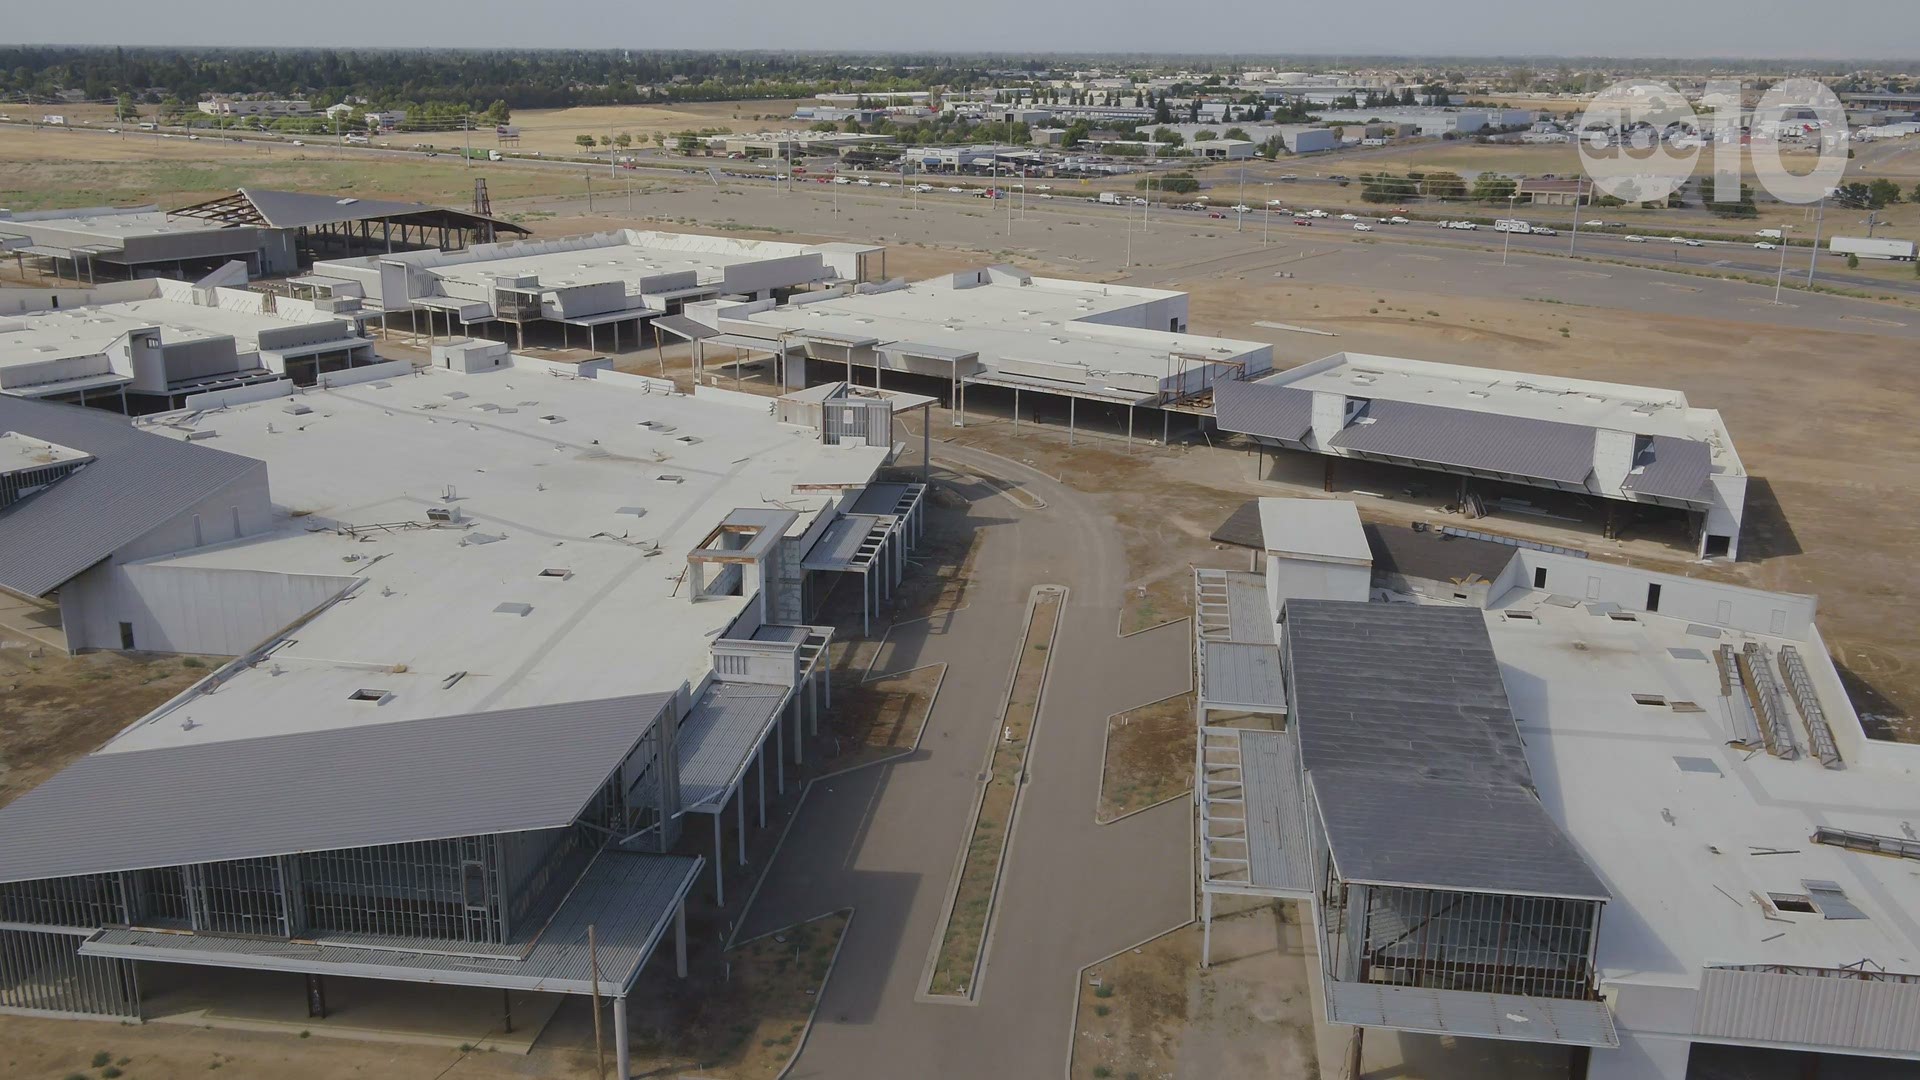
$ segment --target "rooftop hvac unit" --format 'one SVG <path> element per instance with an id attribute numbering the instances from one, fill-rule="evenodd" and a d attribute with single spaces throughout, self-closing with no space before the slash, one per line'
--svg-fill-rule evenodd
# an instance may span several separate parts
<path id="1" fill-rule="evenodd" d="M 430 507 L 427 511 L 427 517 L 430 522 L 443 523 L 452 523 L 460 521 L 463 517 L 460 508 L 456 506 L 448 506 L 446 507 Z"/>

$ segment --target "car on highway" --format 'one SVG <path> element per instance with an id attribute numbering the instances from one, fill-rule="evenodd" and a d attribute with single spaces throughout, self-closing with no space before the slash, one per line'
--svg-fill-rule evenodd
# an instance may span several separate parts
<path id="1" fill-rule="evenodd" d="M 1778 245 L 1768 242 L 1756 242 L 1753 247 L 1759 250 L 1776 250 Z"/>
<path id="2" fill-rule="evenodd" d="M 914 186 L 912 190 L 918 193 L 929 193 L 935 189 L 930 185 L 922 183 Z"/>
<path id="3" fill-rule="evenodd" d="M 889 188 L 893 185 L 886 181 L 880 181 L 875 186 L 882 188 Z"/>
<path id="4" fill-rule="evenodd" d="M 1282 201 L 1278 199 L 1270 199 L 1267 203 L 1268 206 L 1275 207 L 1281 207 Z"/>
<path id="5" fill-rule="evenodd" d="M 1669 238 L 1670 242 L 1673 243 L 1691 247 L 1700 247 L 1704 245 L 1701 241 L 1680 236 L 1674 236 Z"/>
<path id="6" fill-rule="evenodd" d="M 949 186 L 946 190 L 950 193 L 963 193 L 965 189 L 963 187 L 955 185 L 957 186 Z"/>
<path id="7" fill-rule="evenodd" d="M 1344 213 L 1339 215 L 1339 219 L 1343 221 L 1353 222 L 1358 220 L 1357 215 L 1350 213 Z"/>
<path id="8" fill-rule="evenodd" d="M 1043 192 L 1047 192 L 1052 190 L 1051 185 L 1038 185 L 1037 190 Z"/>
<path id="9" fill-rule="evenodd" d="M 297 139 L 292 141 L 291 145 L 298 147 L 302 147 L 305 145 L 303 141 Z"/>
<path id="10" fill-rule="evenodd" d="M 1356 222 L 1353 226 L 1354 231 L 1367 232 L 1374 231 L 1374 226 L 1363 222 Z"/>
<path id="11" fill-rule="evenodd" d="M 1323 210 L 1315 209 L 1306 212 L 1306 216 L 1315 219 L 1323 219 L 1329 217 L 1329 213 Z"/>
<path id="12" fill-rule="evenodd" d="M 863 177 L 853 182 L 858 186 L 871 186 L 872 182 L 868 179 Z"/>
<path id="13" fill-rule="evenodd" d="M 847 177 L 835 177 L 832 182 L 839 185 L 846 185 L 852 183 Z"/>
<path id="14" fill-rule="evenodd" d="M 1411 223 L 1408 218 L 1401 216 L 1395 216 L 1388 219 L 1391 224 L 1402 225 Z"/>
<path id="15" fill-rule="evenodd" d="M 1623 238 L 1626 242 L 1637 243 L 1646 243 L 1648 238 L 1638 235 L 1629 234 Z"/>
<path id="16" fill-rule="evenodd" d="M 1227 216 L 1225 213 L 1217 211 L 1210 211 L 1207 217 L 1214 219 L 1223 219 Z"/>
<path id="17" fill-rule="evenodd" d="M 1251 212 L 1252 208 L 1244 204 L 1236 204 L 1231 208 L 1233 212 L 1242 214 Z"/>
<path id="18" fill-rule="evenodd" d="M 1557 231 L 1551 228 L 1539 227 L 1533 227 L 1530 232 L 1534 235 L 1553 236 L 1557 236 Z"/>
<path id="19" fill-rule="evenodd" d="M 1313 221 L 1309 219 L 1301 217 L 1294 217 L 1293 224 L 1297 226 L 1310 227 L 1314 225 Z"/>
<path id="20" fill-rule="evenodd" d="M 1606 223 L 1600 220 L 1590 220 L 1582 223 L 1584 227 L 1596 228 L 1601 227 L 1605 227 Z"/>
<path id="21" fill-rule="evenodd" d="M 1036 198 L 1043 199 L 1053 199 L 1053 194 L 1045 192 L 1037 193 Z"/>

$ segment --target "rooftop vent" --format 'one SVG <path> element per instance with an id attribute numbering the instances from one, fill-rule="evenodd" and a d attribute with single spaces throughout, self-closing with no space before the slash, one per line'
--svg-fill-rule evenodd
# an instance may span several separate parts
<path id="1" fill-rule="evenodd" d="M 218 433 L 213 430 L 188 431 L 185 436 L 185 440 L 189 442 L 203 441 L 215 437 Z"/>
<path id="2" fill-rule="evenodd" d="M 499 604 L 493 609 L 494 613 L 506 614 L 523 617 L 530 614 L 533 609 L 531 604 L 516 602 L 504 602 Z"/>
<path id="3" fill-rule="evenodd" d="M 1669 704 L 1663 695 L 1644 693 L 1636 693 L 1631 696 L 1635 703 L 1642 706 L 1665 707 Z"/>
<path id="4" fill-rule="evenodd" d="M 676 438 L 676 441 L 685 445 L 696 445 L 702 441 L 698 436 L 688 435 L 683 435 Z"/>
<path id="5" fill-rule="evenodd" d="M 461 510 L 457 507 L 429 507 L 426 515 L 429 522 L 450 523 L 461 520 Z"/>
<path id="6" fill-rule="evenodd" d="M 677 484 L 685 483 L 685 477 L 678 474 L 662 474 L 655 478 L 659 482 Z"/>
<path id="7" fill-rule="evenodd" d="M 538 576 L 547 579 L 568 580 L 574 575 L 570 569 L 560 568 L 548 568 L 540 571 Z"/>
<path id="8" fill-rule="evenodd" d="M 380 689 L 368 689 L 364 688 L 353 691 L 349 696 L 351 701 L 370 703 L 378 705 L 383 704 L 394 696 L 391 691 Z"/>
<path id="9" fill-rule="evenodd" d="M 538 417 L 540 422 L 551 425 L 565 423 L 565 418 L 555 414 L 547 414 Z"/>
<path id="10" fill-rule="evenodd" d="M 291 403 L 283 407 L 282 411 L 289 415 L 306 415 L 312 412 L 311 407 L 303 403 Z"/>
<path id="11" fill-rule="evenodd" d="M 452 391 L 442 395 L 450 400 L 462 400 L 469 396 L 466 392 L 460 391 Z"/>
<path id="12" fill-rule="evenodd" d="M 617 514 L 637 517 L 641 517 L 645 515 L 647 511 L 643 507 L 635 506 L 621 506 L 616 511 Z"/>

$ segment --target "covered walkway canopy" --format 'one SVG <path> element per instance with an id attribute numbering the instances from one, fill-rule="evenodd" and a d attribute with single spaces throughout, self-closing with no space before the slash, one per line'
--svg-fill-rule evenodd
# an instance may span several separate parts
<path id="1" fill-rule="evenodd" d="M 171 211 L 171 216 L 203 219 L 226 225 L 296 231 L 304 240 L 327 240 L 337 246 L 369 253 L 415 247 L 464 248 L 476 243 L 491 243 L 505 235 L 528 236 L 527 228 L 489 215 L 422 203 L 244 187 L 224 196 Z"/>

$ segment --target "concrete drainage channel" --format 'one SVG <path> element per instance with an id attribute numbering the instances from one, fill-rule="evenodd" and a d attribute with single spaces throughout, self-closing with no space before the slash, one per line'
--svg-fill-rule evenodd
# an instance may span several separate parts
<path id="1" fill-rule="evenodd" d="M 1069 592 L 1064 586 L 1040 585 L 1030 592 L 1021 647 L 1010 674 L 993 742 L 983 764 L 968 841 L 959 854 L 944 911 L 925 966 L 919 1000 L 932 1003 L 975 1004 L 991 939 L 992 916 L 999 892 L 1005 859 L 1017 820 L 1031 744 L 1041 714 L 1053 649 Z"/>

